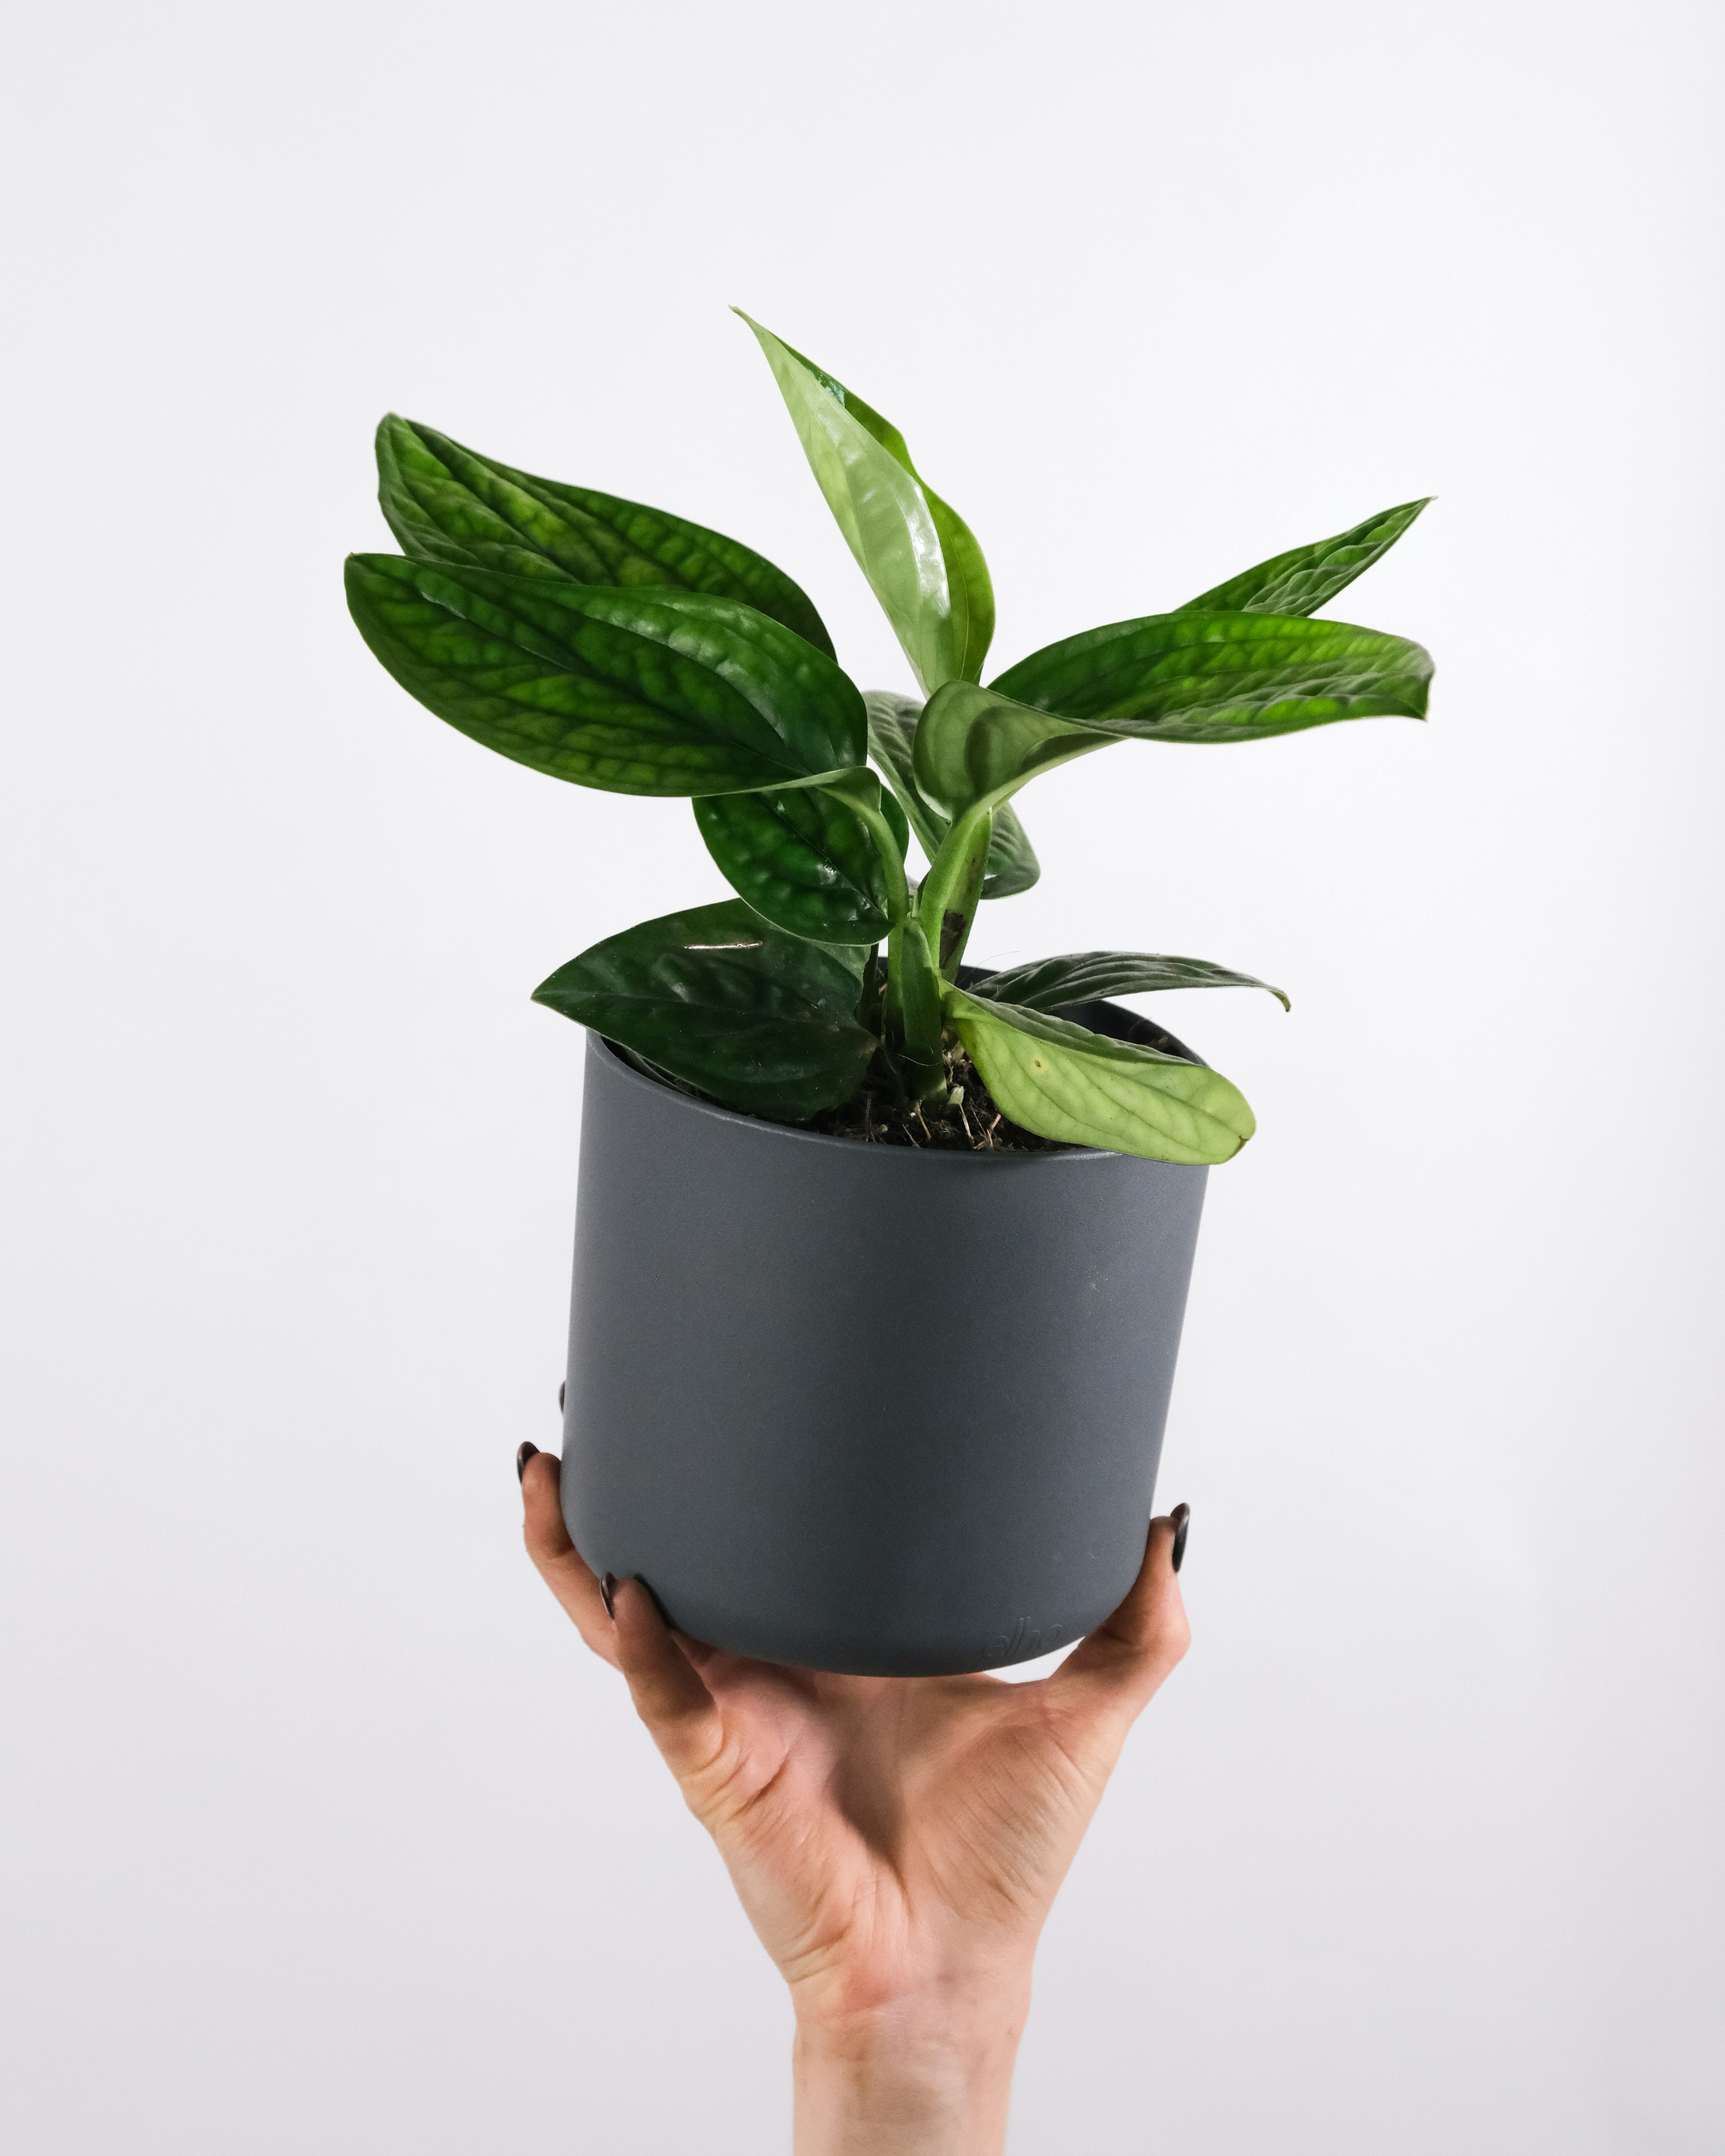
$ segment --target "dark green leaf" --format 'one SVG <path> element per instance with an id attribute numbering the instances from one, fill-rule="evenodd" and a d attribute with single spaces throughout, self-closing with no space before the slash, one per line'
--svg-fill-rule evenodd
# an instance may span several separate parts
<path id="1" fill-rule="evenodd" d="M 704 797 L 692 803 L 696 819 L 710 852 L 729 882 L 761 915 L 795 936 L 834 943 L 873 945 L 886 937 L 891 926 L 889 893 L 880 855 L 867 827 L 842 798 L 820 787 Z"/>
<path id="2" fill-rule="evenodd" d="M 352 556 L 347 571 L 349 607 L 369 647 L 400 684 L 439 716 L 490 748 L 552 776 L 611 792 L 683 797 L 792 783 L 861 764 L 866 752 L 866 721 L 860 694 L 835 664 L 794 633 L 747 605 L 676 591 L 609 588 L 386 556 Z"/>
<path id="3" fill-rule="evenodd" d="M 911 824 L 926 855 L 932 862 L 950 827 L 950 819 L 932 804 L 917 786 L 914 769 L 915 744 L 922 706 L 914 701 L 883 691 L 865 694 L 870 752 Z M 997 808 L 982 895 L 984 899 L 1004 898 L 1030 888 L 1040 877 L 1040 863 L 1020 821 L 1010 805 Z"/>
<path id="4" fill-rule="evenodd" d="M 772 1119 L 800 1120 L 845 1101 L 860 1083 L 877 1042 L 854 1018 L 860 986 L 858 969 L 812 942 L 781 934 L 738 900 L 655 919 L 601 942 L 554 973 L 535 993 L 535 999 L 624 1045 L 729 1106 Z"/>
<path id="5" fill-rule="evenodd" d="M 1021 661 L 992 684 L 993 692 L 1028 706 L 1126 737 L 1208 742 L 1256 740 L 1340 721 L 1378 715 L 1424 717 L 1432 667 L 1429 654 L 1408 640 L 1349 624 L 1243 611 L 1154 616 L 1105 626 L 1050 645 Z"/>
<path id="6" fill-rule="evenodd" d="M 1016 1006 L 990 1003 L 949 985 L 942 998 L 948 1024 L 956 1029 L 996 1103 L 1012 1121 L 1046 1137 L 1185 1165 L 1217 1163 L 1230 1158 L 1255 1132 L 1255 1120 L 1248 1104 L 1228 1080 L 1204 1066 L 1105 1037 L 1065 1020 Z"/>
<path id="7" fill-rule="evenodd" d="M 376 435 L 380 504 L 391 528 L 408 556 L 522 575 L 558 574 L 583 584 L 630 588 L 671 587 L 748 604 L 793 630 L 830 657 L 834 649 L 810 600 L 783 572 L 739 542 L 669 513 L 588 489 L 538 478 L 469 449 L 430 428 L 389 414 Z"/>
<path id="8" fill-rule="evenodd" d="M 983 900 L 1000 899 L 1017 895 L 1032 887 L 1040 879 L 1040 861 L 1014 807 L 1004 803 L 994 810 L 993 832 L 981 896 Z"/>
<path id="9" fill-rule="evenodd" d="M 1184 604 L 1178 613 L 1250 611 L 1306 617 L 1326 604 L 1387 552 L 1430 502 L 1430 497 L 1388 509 L 1345 533 L 1272 557 Z"/>
<path id="10" fill-rule="evenodd" d="M 918 701 L 888 692 L 866 692 L 865 701 L 870 753 L 902 808 L 925 855 L 932 861 L 948 828 L 948 820 L 922 795 L 914 776 L 913 753 L 919 716 L 923 707 Z"/>
<path id="11" fill-rule="evenodd" d="M 1290 1001 L 1284 992 L 1260 980 L 1204 961 L 1171 956 L 1098 951 L 1052 957 L 1001 971 L 975 984 L 973 993 L 988 1000 L 1009 1003 L 1033 1010 L 1053 1012 L 1071 1004 L 1130 994 L 1176 988 L 1244 986 L 1264 988 L 1288 1009 Z"/>
<path id="12" fill-rule="evenodd" d="M 920 479 L 900 431 L 824 370 L 742 314 L 769 362 L 818 482 L 855 557 L 880 600 L 921 684 L 929 692 L 947 679 L 978 679 L 993 631 L 994 606 L 991 583 L 980 547 L 962 518 Z"/>

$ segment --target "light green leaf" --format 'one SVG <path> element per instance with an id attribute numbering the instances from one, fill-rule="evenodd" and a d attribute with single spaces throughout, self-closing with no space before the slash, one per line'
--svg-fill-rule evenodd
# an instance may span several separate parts
<path id="1" fill-rule="evenodd" d="M 860 1083 L 878 1042 L 854 1017 L 860 992 L 860 954 L 841 960 L 814 942 L 782 934 L 737 900 L 649 921 L 596 945 L 542 983 L 533 998 L 621 1045 L 729 1106 L 772 1119 L 801 1120 L 845 1101 Z"/>
<path id="2" fill-rule="evenodd" d="M 920 479 L 900 431 L 839 381 L 737 309 L 759 341 L 783 397 L 814 475 L 856 561 L 876 594 L 925 693 L 950 679 L 978 680 L 993 634 L 995 612 L 991 583 L 980 547 L 962 518 Z"/>
<path id="3" fill-rule="evenodd" d="M 379 425 L 376 443 L 381 507 L 406 554 L 519 575 L 559 575 L 582 584 L 629 588 L 672 587 L 753 606 L 833 657 L 832 642 L 807 595 L 775 565 L 732 539 L 664 511 L 587 489 L 539 478 L 470 449 L 427 426 L 390 414 Z"/>
<path id="4" fill-rule="evenodd" d="M 1050 645 L 1018 663 L 991 685 L 993 694 L 1122 737 L 1209 742 L 1256 740 L 1344 720 L 1380 715 L 1424 718 L 1433 663 L 1421 646 L 1402 639 L 1348 624 L 1279 614 L 1241 612 L 1164 614 L 1107 625 Z M 918 776 L 924 776 L 919 732 Z"/>
<path id="5" fill-rule="evenodd" d="M 917 701 L 885 692 L 865 693 L 870 752 L 910 823 L 927 859 L 932 862 L 950 827 L 950 819 L 928 801 L 917 785 L 914 770 L 914 749 L 922 706 Z M 996 810 L 982 895 L 984 899 L 1004 898 L 1028 890 L 1040 879 L 1040 863 L 1017 814 L 1009 804 Z"/>
<path id="6" fill-rule="evenodd" d="M 972 993 L 988 1000 L 1013 1004 L 1026 1009 L 1050 1012 L 1080 1003 L 1165 989 L 1242 986 L 1262 988 L 1291 1009 L 1286 993 L 1261 980 L 1200 960 L 1165 955 L 1095 951 L 1048 957 L 997 972 L 975 984 Z"/>
<path id="7" fill-rule="evenodd" d="M 1387 510 L 1343 534 L 1272 557 L 1184 604 L 1178 613 L 1250 611 L 1307 617 L 1329 602 L 1393 546 L 1430 502 L 1430 496 Z"/>
<path id="8" fill-rule="evenodd" d="M 829 943 L 871 946 L 886 937 L 891 925 L 891 896 L 880 855 L 868 828 L 842 798 L 824 788 L 706 796 L 692 803 L 697 824 L 713 858 L 731 884 L 758 913 L 793 935 Z"/>
<path id="9" fill-rule="evenodd" d="M 923 711 L 914 737 L 913 776 L 922 796 L 952 819 L 985 798 L 998 808 L 1030 778 L 1056 765 L 1111 745 L 1115 732 L 1030 707 L 992 689 L 955 681 L 937 690 Z"/>
<path id="10" fill-rule="evenodd" d="M 942 998 L 947 1024 L 957 1031 L 996 1103 L 1012 1121 L 1045 1137 L 1183 1164 L 1216 1163 L 1231 1158 L 1252 1135 L 1256 1125 L 1248 1104 L 1228 1080 L 1201 1065 L 1106 1037 L 1040 1012 L 983 1000 L 949 984 Z"/>
<path id="11" fill-rule="evenodd" d="M 489 747 L 549 775 L 608 791 L 684 797 L 794 784 L 861 764 L 866 752 L 866 721 L 860 694 L 834 662 L 792 631 L 746 604 L 680 592 L 602 588 L 387 556 L 352 556 L 346 572 L 350 610 L 372 650 L 403 686 L 440 717 Z"/>

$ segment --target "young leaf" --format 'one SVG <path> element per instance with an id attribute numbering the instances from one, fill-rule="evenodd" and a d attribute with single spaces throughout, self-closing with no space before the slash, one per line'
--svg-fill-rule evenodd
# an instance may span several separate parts
<path id="1" fill-rule="evenodd" d="M 535 991 L 534 999 L 627 1047 L 728 1106 L 772 1119 L 801 1120 L 845 1101 L 860 1083 L 878 1043 L 853 1016 L 860 993 L 858 970 L 815 943 L 781 934 L 738 900 L 652 920 L 599 943 L 557 971 Z"/>
<path id="2" fill-rule="evenodd" d="M 874 589 L 926 693 L 948 679 L 978 680 L 993 634 L 995 611 L 991 583 L 980 547 L 962 519 L 920 479 L 900 432 L 839 381 L 737 310 L 758 340 L 783 397 L 814 475 L 856 561 Z"/>
<path id="3" fill-rule="evenodd" d="M 1211 742 L 1260 739 L 1336 721 L 1379 715 L 1424 718 L 1432 668 L 1430 655 L 1417 644 L 1366 629 L 1282 614 L 1242 612 L 1163 614 L 1107 625 L 1056 643 L 1018 663 L 991 685 L 993 692 L 1029 706 L 1126 737 Z"/>
<path id="4" fill-rule="evenodd" d="M 1114 1040 L 1064 1020 L 1024 1008 L 983 1000 L 949 984 L 942 996 L 947 1022 L 957 1033 L 998 1106 L 1014 1122 L 1047 1137 L 1181 1164 L 1216 1163 L 1229 1159 L 1252 1135 L 1256 1125 L 1248 1104 L 1230 1082 L 1209 1069 L 1138 1045 Z"/>
<path id="5" fill-rule="evenodd" d="M 703 797 L 692 803 L 696 819 L 709 850 L 729 882 L 758 913 L 791 934 L 823 942 L 870 946 L 886 938 L 891 925 L 891 897 L 880 854 L 867 827 L 840 797 L 820 787 Z"/>
<path id="6" fill-rule="evenodd" d="M 1178 613 L 1249 611 L 1307 617 L 1326 604 L 1387 552 L 1430 501 L 1430 496 L 1387 510 L 1343 534 L 1274 557 L 1183 605 Z"/>
<path id="7" fill-rule="evenodd" d="M 865 693 L 870 752 L 911 822 L 926 855 L 932 863 L 950 827 L 950 819 L 932 805 L 917 786 L 914 769 L 914 748 L 922 706 L 914 701 L 886 692 Z M 1016 814 L 1010 806 L 1003 804 L 996 812 L 982 896 L 985 899 L 1004 898 L 1030 888 L 1040 878 L 1040 862 Z"/>
<path id="8" fill-rule="evenodd" d="M 1290 1001 L 1283 991 L 1256 978 L 1204 961 L 1170 956 L 1099 951 L 1073 953 L 1035 961 L 995 973 L 975 984 L 973 993 L 988 1000 L 1008 1003 L 1031 1010 L 1053 1012 L 1072 1004 L 1118 996 L 1173 988 L 1246 986 L 1264 988 L 1288 1009 Z"/>
<path id="9" fill-rule="evenodd" d="M 604 790 L 659 796 L 701 795 L 793 783 L 861 764 L 866 752 L 866 721 L 860 693 L 833 661 L 783 625 L 737 602 L 669 590 L 609 588 L 386 556 L 353 556 L 347 564 L 348 603 L 366 643 L 397 680 L 436 715 L 487 747 L 549 775 Z"/>
<path id="10" fill-rule="evenodd" d="M 469 449 L 430 428 L 389 413 L 379 425 L 376 442 L 380 502 L 386 519 L 408 556 L 518 574 L 557 574 L 584 584 L 629 588 L 672 587 L 751 605 L 833 657 L 833 644 L 808 596 L 778 567 L 736 541 L 675 516 L 591 490 L 538 478 Z"/>
<path id="11" fill-rule="evenodd" d="M 1017 702 L 992 689 L 954 681 L 932 696 L 916 729 L 912 757 L 914 779 L 926 801 L 938 804 L 938 813 L 955 818 L 986 795 L 999 808 L 1019 788 L 1044 770 L 1111 744 L 1116 733 Z"/>

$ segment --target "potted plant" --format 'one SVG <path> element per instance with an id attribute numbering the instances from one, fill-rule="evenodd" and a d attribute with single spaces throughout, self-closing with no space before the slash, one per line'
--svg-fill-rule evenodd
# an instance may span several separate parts
<path id="1" fill-rule="evenodd" d="M 921 1675 L 1005 1665 L 1075 1640 L 1118 1604 L 1140 1561 L 1208 1167 L 1231 1158 L 1255 1129 L 1242 1094 L 1177 1040 L 1109 999 L 1163 988 L 1266 984 L 1206 961 L 1093 950 L 986 974 L 963 963 L 978 905 L 1027 890 L 1040 868 L 1014 801 L 1040 773 L 1126 741 L 1244 742 L 1368 715 L 1424 716 L 1431 660 L 1404 639 L 1314 617 L 1409 527 L 1423 501 L 1269 560 L 1170 610 L 1086 630 L 1030 654 L 983 686 L 995 606 L 983 554 L 966 524 L 917 473 L 901 433 L 832 376 L 752 322 L 827 501 L 898 636 L 922 697 L 858 691 L 803 591 L 762 556 L 676 516 L 518 470 L 393 415 L 377 430 L 381 504 L 403 553 L 349 558 L 348 604 L 371 650 L 411 695 L 476 742 L 556 778 L 618 793 L 690 798 L 701 837 L 737 896 L 672 912 L 600 941 L 542 983 L 536 999 L 588 1027 L 562 1489 L 571 1534 L 595 1570 L 642 1577 L 691 1636 L 768 1659 L 850 1671 Z M 912 832 L 928 864 L 920 880 L 906 866 Z"/>

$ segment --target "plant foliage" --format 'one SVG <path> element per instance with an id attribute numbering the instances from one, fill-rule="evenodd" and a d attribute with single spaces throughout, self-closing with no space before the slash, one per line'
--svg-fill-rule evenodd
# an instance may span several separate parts
<path id="1" fill-rule="evenodd" d="M 1406 531 L 1426 502 L 1400 504 L 1336 536 L 1277 555 L 1174 608 L 1081 631 L 1032 653 L 983 685 L 996 613 L 988 565 L 970 526 L 922 478 L 898 429 L 825 370 L 751 320 L 822 493 L 899 640 L 922 694 L 859 693 L 806 593 L 778 566 L 737 541 L 667 511 L 525 473 L 392 414 L 377 432 L 381 505 L 403 553 L 349 557 L 348 606 L 372 652 L 411 696 L 475 741 L 547 775 L 610 792 L 690 798 L 701 839 L 737 897 L 666 915 L 597 943 L 542 983 L 536 998 L 726 1107 L 801 1123 L 880 1085 L 927 1120 L 954 1104 L 950 1056 L 961 1047 L 1007 1117 L 1041 1137 L 1186 1164 L 1225 1161 L 1253 1134 L 1252 1111 L 1231 1082 L 1199 1063 L 1098 1034 L 1076 1015 L 1097 999 L 1166 988 L 1269 984 L 1204 960 L 1102 950 L 1045 958 L 960 984 L 959 967 L 978 905 L 1029 889 L 1040 869 L 1013 800 L 1039 774 L 1121 742 L 1245 742 L 1373 715 L 1424 718 L 1432 669 L 1428 654 L 1405 639 L 1314 616 Z M 919 880 L 906 867 L 912 834 L 928 864 Z"/>

